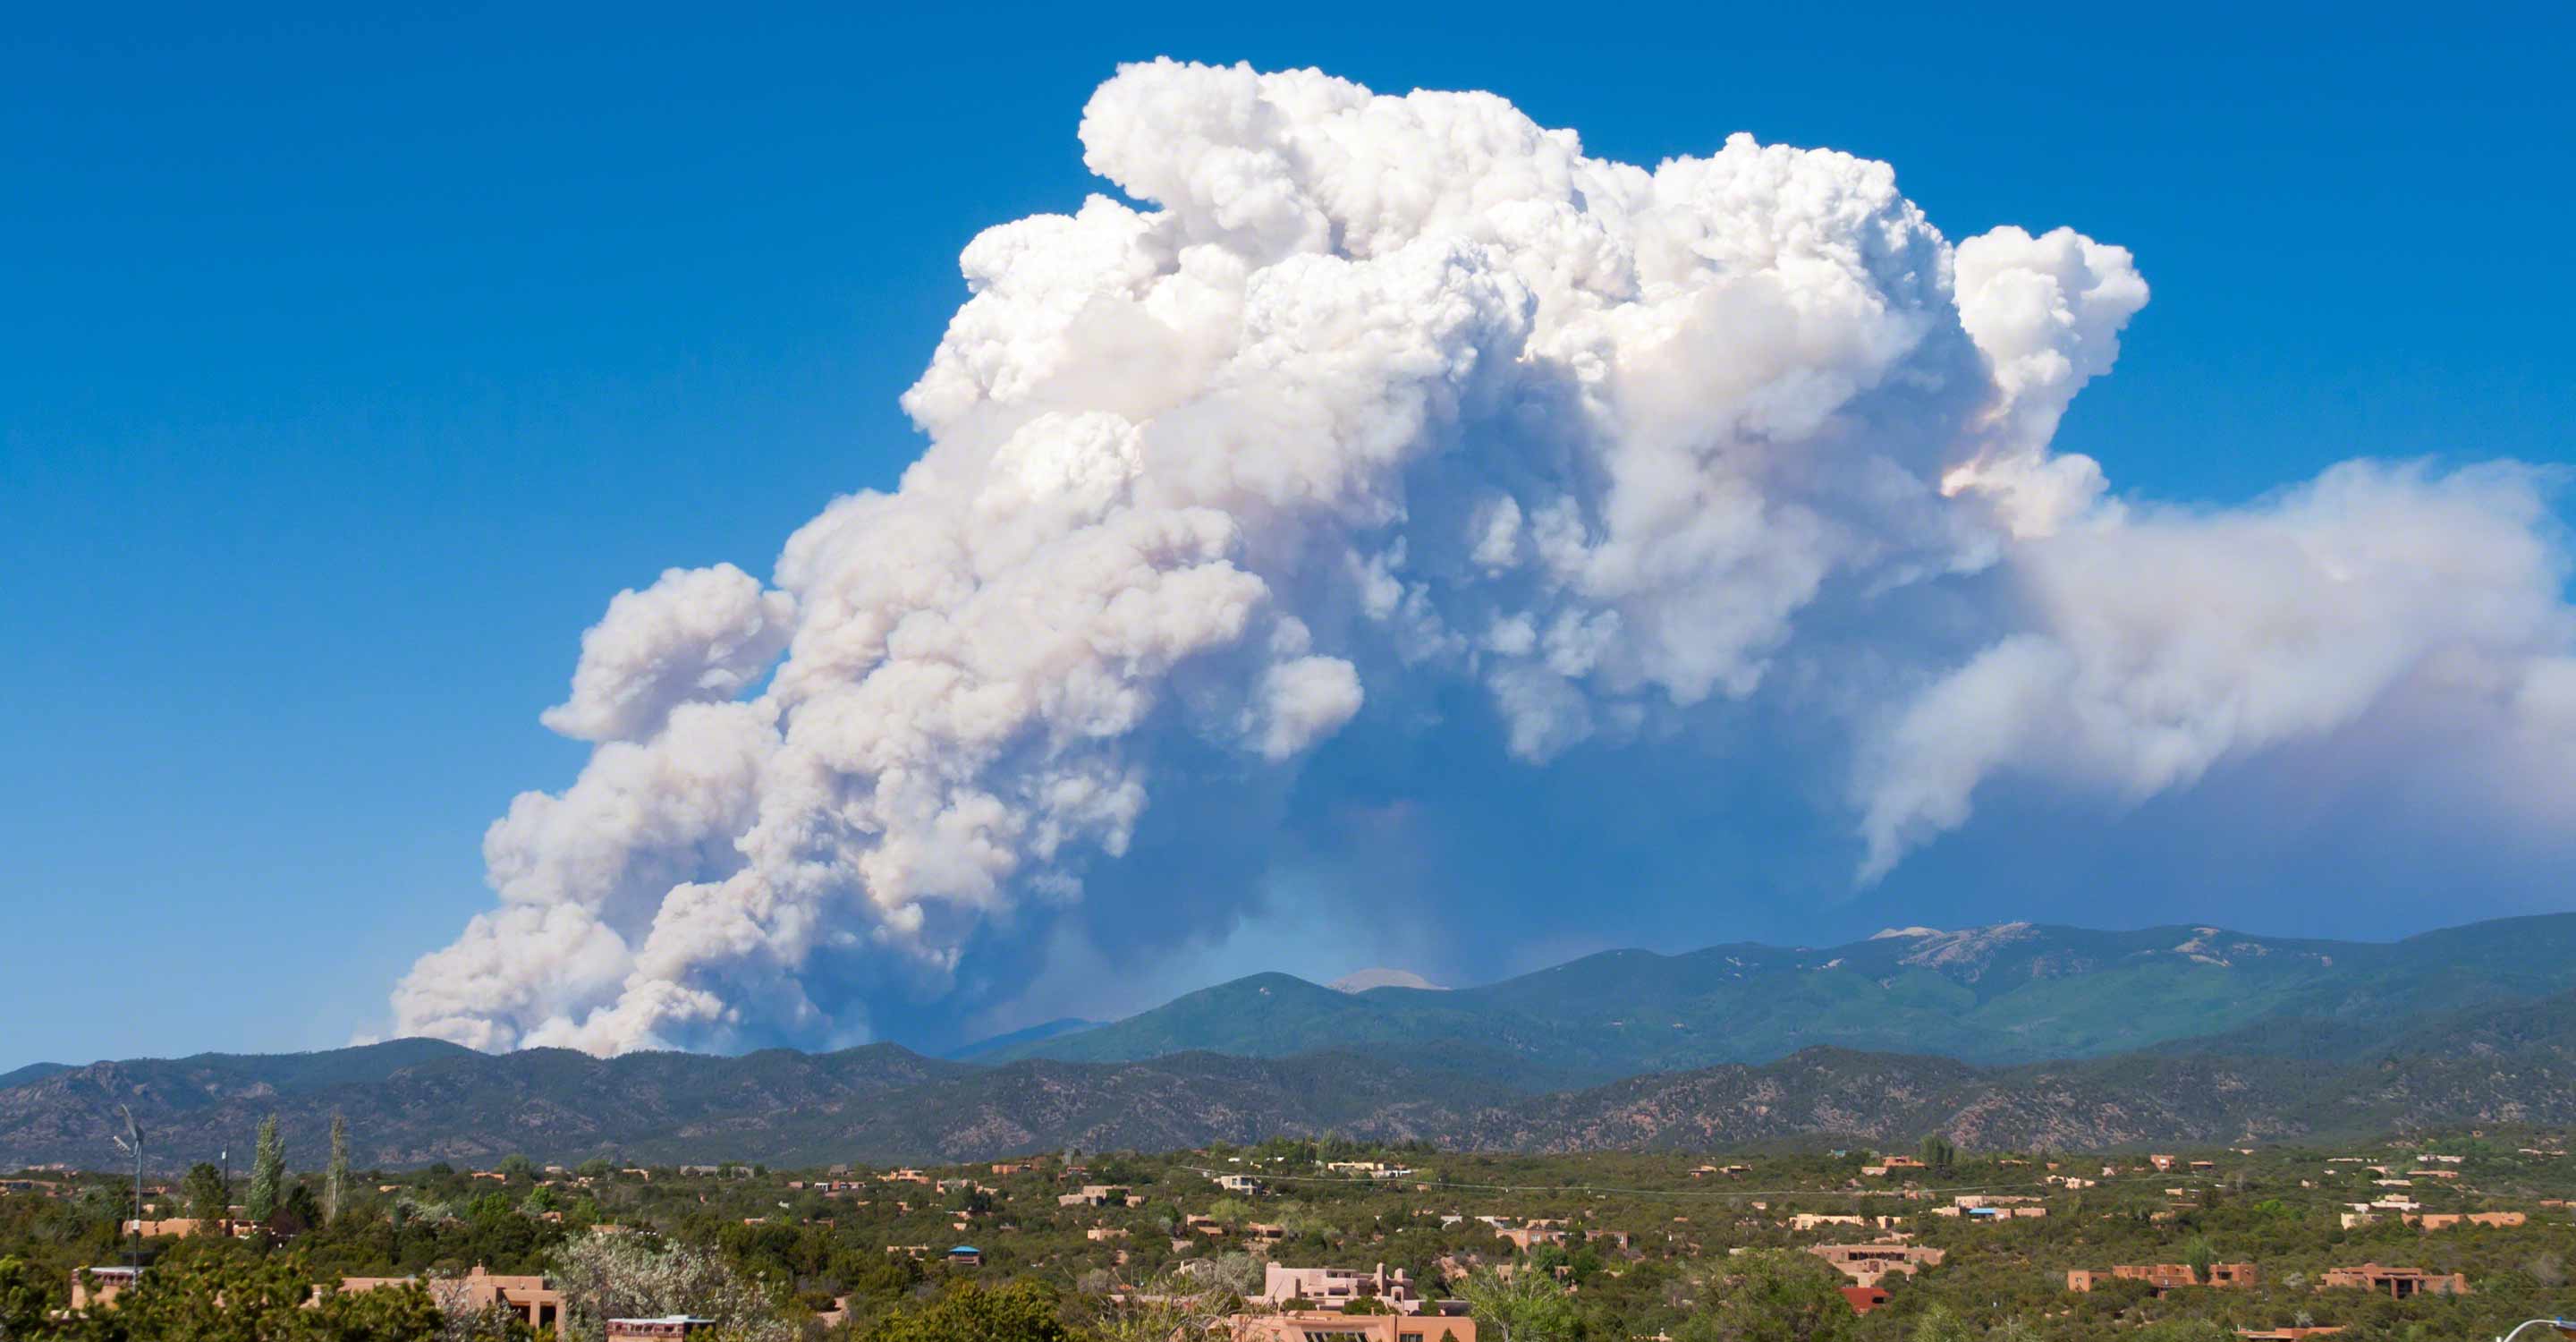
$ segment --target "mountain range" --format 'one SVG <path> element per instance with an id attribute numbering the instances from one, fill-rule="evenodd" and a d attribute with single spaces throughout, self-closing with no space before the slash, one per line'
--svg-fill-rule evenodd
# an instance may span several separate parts
<path id="1" fill-rule="evenodd" d="M 2199 927 L 2104 933 L 2018 924 L 1956 932 L 1909 929 L 1829 951 L 1730 946 L 1677 956 L 1615 951 L 1483 988 L 1336 990 L 1275 973 L 1224 984 L 1116 1023 L 1055 1022 L 940 1060 L 885 1043 L 820 1055 L 776 1049 L 732 1058 L 653 1052 L 603 1060 L 560 1049 L 490 1055 L 420 1038 L 309 1054 L 34 1065 L 0 1076 L 0 1164 L 114 1165 L 110 1116 L 126 1103 L 147 1126 L 150 1163 L 173 1169 L 234 1145 L 273 1112 L 296 1157 L 320 1152 L 332 1114 L 346 1114 L 361 1164 L 485 1163 L 514 1152 L 545 1160 L 944 1161 L 1062 1147 L 1156 1149 L 1324 1132 L 1479 1149 L 1718 1148 L 1801 1139 L 1900 1144 L 1937 1129 L 1972 1147 L 2078 1147 L 2330 1137 L 2449 1126 L 2576 1124 L 2576 914 L 2488 922 L 2388 943 L 2281 940 Z"/>
<path id="2" fill-rule="evenodd" d="M 1428 991 L 1394 986 L 1337 992 L 1285 974 L 1259 974 L 1189 994 L 1120 1022 L 980 1047 L 978 1060 L 1136 1061 L 1190 1051 L 1277 1058 L 1326 1049 L 1389 1050 L 1483 1073 L 1525 1092 L 1587 1086 L 1643 1073 L 1771 1061 L 1814 1046 L 1936 1055 L 1987 1066 L 2091 1058 L 2235 1033 L 2251 1051 L 2276 1051 L 2281 1027 L 2377 1032 L 2434 1014 L 2576 990 L 2576 913 L 2496 920 L 2383 943 L 2268 938 L 2197 926 L 2110 932 L 2019 923 L 1949 932 L 1909 927 L 1846 946 L 1810 950 L 1735 943 L 1670 957 L 1641 950 L 1610 951 L 1481 987 Z"/>

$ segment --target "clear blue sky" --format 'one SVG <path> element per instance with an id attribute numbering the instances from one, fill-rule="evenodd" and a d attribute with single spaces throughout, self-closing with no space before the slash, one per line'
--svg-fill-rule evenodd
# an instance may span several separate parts
<path id="1" fill-rule="evenodd" d="M 334 1045 L 381 1014 L 387 985 L 484 906 L 479 835 L 518 789 L 568 782 L 582 752 L 537 727 L 607 596 L 672 566 L 731 560 L 764 574 L 781 539 L 834 492 L 889 483 L 919 447 L 895 405 L 961 295 L 955 253 L 982 226 L 1076 203 L 1091 189 L 1073 132 L 1084 97 L 1120 61 L 1157 56 L 1320 67 L 1380 88 L 1485 87 L 1626 161 L 1713 149 L 1730 130 L 1884 158 L 1946 233 L 2067 224 L 2133 249 L 2156 291 L 2115 374 L 2086 392 L 2059 443 L 2103 459 L 2119 487 L 2175 498 L 2241 499 L 2352 455 L 2567 458 L 2576 284 L 2566 6 L 2025 6 L 1096 7 L 521 7 L 385 18 L 361 8 L 51 7 L 16 13 L 0 40 L 0 143 L 11 203 L 0 215 L 0 695 L 13 709 L 0 785 L 0 898 L 15 934 L 0 981 L 0 1061 Z M 1745 932 L 1812 940 L 1852 930 L 1781 917 Z"/>

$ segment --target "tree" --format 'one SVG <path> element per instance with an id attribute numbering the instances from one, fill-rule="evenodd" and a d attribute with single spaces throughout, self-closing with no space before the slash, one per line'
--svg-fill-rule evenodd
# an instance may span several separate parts
<path id="1" fill-rule="evenodd" d="M 264 1225 L 274 1216 L 283 1193 L 284 1163 L 283 1146 L 276 1117 L 273 1113 L 261 1125 L 258 1131 L 253 1171 L 245 1205 L 248 1220 Z"/>
<path id="2" fill-rule="evenodd" d="M 1832 1268 L 1810 1254 L 1780 1250 L 1753 1251 L 1727 1260 L 1732 1278 L 1712 1285 L 1712 1299 L 1674 1334 L 1682 1342 L 1838 1342 L 1854 1335 L 1856 1317 L 1838 1289 L 1842 1279 Z"/>
<path id="3" fill-rule="evenodd" d="M 293 1184 L 280 1200 L 270 1227 L 281 1235 L 290 1236 L 304 1233 L 318 1227 L 323 1221 L 323 1209 L 308 1184 L 300 1181 Z"/>
<path id="4" fill-rule="evenodd" d="M 532 1161 L 524 1155 L 514 1153 L 503 1158 L 496 1167 L 496 1171 L 508 1182 L 532 1181 L 535 1175 L 535 1168 Z"/>
<path id="5" fill-rule="evenodd" d="M 1979 1334 L 1947 1306 L 1936 1303 L 1925 1310 L 1918 1320 L 1912 1335 L 1912 1342 L 1974 1342 Z"/>
<path id="6" fill-rule="evenodd" d="M 205 1222 L 219 1222 L 229 1217 L 229 1191 L 221 1168 L 210 1162 L 198 1162 L 188 1170 L 182 1181 L 183 1196 L 190 1215 Z"/>
<path id="7" fill-rule="evenodd" d="M 717 1321 L 719 1335 L 742 1342 L 786 1342 L 796 1336 L 794 1327 L 778 1318 L 757 1286 L 738 1272 L 712 1247 L 680 1243 L 662 1245 L 643 1235 L 627 1233 L 576 1237 L 556 1247 L 552 1261 L 573 1325 L 586 1336 L 598 1336 L 608 1318 L 694 1313 Z"/>
<path id="8" fill-rule="evenodd" d="M 88 1311 L 47 1336 L 90 1342 L 428 1342 L 439 1337 L 442 1318 L 430 1295 L 415 1287 L 324 1294 L 307 1306 L 311 1273 L 300 1258 L 257 1259 L 233 1253 L 180 1254 L 173 1251 L 109 1308 Z"/>
<path id="9" fill-rule="evenodd" d="M 1021 1282 L 993 1289 L 966 1282 L 943 1293 L 927 1307 L 887 1315 L 865 1333 L 866 1342 L 1074 1342 L 1076 1336 L 1059 1317 L 1054 1293 L 1035 1282 Z"/>
<path id="10" fill-rule="evenodd" d="M 1117 1294 L 1094 1323 L 1092 1333 L 1102 1342 L 1170 1342 L 1176 1338 L 1200 1339 L 1219 1337 L 1226 1320 L 1241 1307 L 1245 1273 L 1228 1263 L 1239 1259 L 1252 1264 L 1252 1276 L 1259 1275 L 1259 1263 L 1248 1254 L 1227 1254 L 1218 1259 L 1192 1262 L 1139 1288 L 1118 1292 L 1116 1280 L 1103 1272 L 1097 1295 Z"/>
<path id="11" fill-rule="evenodd" d="M 337 1223 L 345 1208 L 350 1176 L 350 1159 L 347 1126 L 343 1115 L 335 1111 L 332 1120 L 330 1134 L 330 1155 L 326 1178 L 323 1209 L 326 1220 Z"/>
<path id="12" fill-rule="evenodd" d="M 1554 1280 L 1541 1272 L 1521 1271 L 1506 1276 L 1488 1268 L 1475 1271 L 1459 1287 L 1460 1297 L 1466 1301 L 1481 1330 L 1491 1328 L 1499 1342 L 1568 1342 L 1579 1334 L 1579 1322 L 1572 1300 Z"/>
<path id="13" fill-rule="evenodd" d="M 1956 1148 L 1948 1139 L 1938 1133 L 1924 1135 L 1919 1145 L 1918 1158 L 1934 1174 L 1945 1176 L 1950 1173 L 1955 1163 Z"/>
<path id="14" fill-rule="evenodd" d="M 2206 1284 L 2212 1279 L 2212 1267 L 2216 1258 L 2215 1247 L 2206 1236 L 2194 1235 L 2182 1247 L 2183 1261 L 2189 1268 L 2195 1282 Z"/>
<path id="15" fill-rule="evenodd" d="M 0 1342 L 21 1342 L 38 1337 L 45 1325 L 47 1312 L 52 1302 L 40 1270 L 18 1257 L 0 1257 Z"/>

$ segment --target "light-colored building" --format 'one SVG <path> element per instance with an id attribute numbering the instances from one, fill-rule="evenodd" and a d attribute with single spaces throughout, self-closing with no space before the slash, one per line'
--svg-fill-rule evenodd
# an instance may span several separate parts
<path id="1" fill-rule="evenodd" d="M 1477 1342 L 1476 1320 L 1462 1315 L 1353 1315 L 1305 1311 L 1291 1313 L 1234 1315 L 1209 1335 L 1233 1342 Z"/>
<path id="2" fill-rule="evenodd" d="M 1883 1277 L 1891 1274 L 1909 1276 L 1940 1264 L 1945 1255 L 1942 1249 L 1894 1242 L 1867 1244 L 1814 1245 L 1807 1249 L 1851 1278 L 1854 1284 L 1867 1287 L 1877 1286 Z"/>
<path id="3" fill-rule="evenodd" d="M 1087 1206 L 1098 1207 L 1124 1201 L 1124 1190 L 1112 1185 L 1083 1185 L 1078 1192 L 1060 1195 L 1058 1199 L 1059 1206 Z"/>
<path id="4" fill-rule="evenodd" d="M 1300 1268 L 1284 1267 L 1274 1262 L 1266 1264 L 1263 1290 L 1254 1300 L 1278 1308 L 1295 1299 L 1335 1308 L 1356 1298 L 1372 1298 L 1405 1315 L 1418 1312 L 1425 1306 L 1402 1269 L 1390 1272 L 1382 1262 L 1370 1271 L 1324 1267 Z"/>
<path id="5" fill-rule="evenodd" d="M 2464 1223 L 2475 1226 L 2510 1227 L 2525 1225 L 2527 1214 L 2519 1211 L 2496 1211 L 2469 1213 L 2424 1213 L 2419 1216 L 2407 1216 L 2405 1220 L 2427 1231 L 2447 1229 Z"/>
<path id="6" fill-rule="evenodd" d="M 497 1306 L 507 1309 L 533 1330 L 563 1336 L 569 1328 L 563 1293 L 541 1275 L 495 1275 L 478 1263 L 463 1277 L 424 1280 L 413 1277 L 344 1277 L 337 1288 L 340 1294 L 418 1284 L 426 1288 L 443 1309 L 452 1311 L 477 1311 Z"/>
<path id="7" fill-rule="evenodd" d="M 120 1234 L 128 1236 L 139 1234 L 142 1238 L 183 1238 L 201 1233 L 220 1234 L 230 1233 L 231 1225 L 229 1221 L 210 1222 L 196 1218 L 171 1218 L 155 1220 L 138 1220 L 129 1217 L 121 1225 Z"/>

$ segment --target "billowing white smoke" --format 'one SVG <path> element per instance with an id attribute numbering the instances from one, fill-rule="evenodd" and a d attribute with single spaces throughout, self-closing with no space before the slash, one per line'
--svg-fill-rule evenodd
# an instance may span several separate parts
<path id="1" fill-rule="evenodd" d="M 1635 740 L 1761 691 L 1822 605 L 1881 612 L 1943 592 L 1985 625 L 1970 659 L 1889 645 L 1831 709 L 1854 744 L 1854 804 L 1870 874 L 1967 816 L 1980 781 L 2008 770 L 2141 797 L 2271 743 L 2338 730 L 2398 693 L 2474 696 L 2519 740 L 2576 730 L 2564 562 L 2528 473 L 2349 466 L 2273 503 L 2232 513 L 2168 514 L 2107 501 L 2095 462 L 2048 450 L 2058 420 L 2148 297 L 2127 252 L 2074 235 L 2004 229 L 1951 247 L 1898 191 L 1886 164 L 1732 138 L 1719 153 L 1644 169 L 1597 159 L 1488 94 L 1384 96 L 1320 75 L 1158 64 L 1124 68 L 1085 110 L 1086 163 L 1151 209 L 1106 200 L 988 230 L 962 257 L 971 293 L 905 405 L 931 442 L 895 492 L 843 497 L 788 541 L 769 591 L 735 568 L 673 573 L 612 603 L 548 727 L 600 744 L 570 789 L 521 796 L 485 840 L 499 907 L 419 964 L 394 994 L 398 1029 L 491 1048 L 558 1043 L 598 1051 L 867 1037 L 855 976 L 905 992 L 937 991 L 980 929 L 1080 897 L 1086 868 L 1126 850 L 1166 758 L 1183 737 L 1259 768 L 1291 761 L 1362 714 L 1371 691 L 1444 679 L 1481 685 L 1515 755 L 1535 766 L 1588 740 Z"/>

